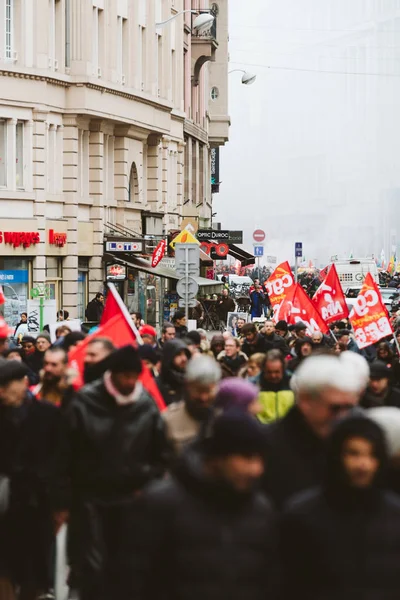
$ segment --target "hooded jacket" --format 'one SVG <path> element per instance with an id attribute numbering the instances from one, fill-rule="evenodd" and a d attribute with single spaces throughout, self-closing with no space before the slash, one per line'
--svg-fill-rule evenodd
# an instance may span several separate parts
<path id="1" fill-rule="evenodd" d="M 166 342 L 163 348 L 163 353 L 161 367 L 161 372 L 156 380 L 158 387 L 166 405 L 170 405 L 174 402 L 178 402 L 183 399 L 184 385 L 184 373 L 177 370 L 174 366 L 173 362 L 175 358 L 180 352 L 184 351 L 190 360 L 190 352 L 186 344 L 181 339 L 176 339 Z"/>
<path id="2" fill-rule="evenodd" d="M 132 521 L 132 531 L 126 536 L 131 545 L 128 553 L 132 570 L 131 589 L 127 595 L 138 600 L 218 600 L 225 598 L 231 600 L 276 600 L 277 556 L 276 518 L 267 499 L 256 491 L 246 494 L 239 494 L 231 488 L 208 478 L 204 472 L 204 459 L 200 449 L 192 446 L 182 457 L 172 478 L 150 488 L 140 500 L 140 509 L 136 523 Z"/>
<path id="3" fill-rule="evenodd" d="M 352 417 L 345 420 L 336 427 L 328 446 L 326 476 L 321 488 L 307 492 L 290 502 L 282 518 L 282 555 L 284 563 L 285 600 L 297 597 L 316 600 L 394 600 L 400 596 L 400 498 L 383 490 L 383 475 L 387 459 L 383 434 L 377 425 L 364 417 Z M 371 487 L 364 489 L 353 489 L 348 482 L 342 463 L 342 452 L 345 441 L 353 437 L 359 437 L 370 441 L 374 446 L 380 467 Z"/>
<path id="4" fill-rule="evenodd" d="M 287 368 L 289 373 L 293 374 L 300 365 L 304 358 L 301 353 L 302 349 L 305 344 L 309 344 L 314 348 L 314 343 L 310 337 L 305 337 L 296 341 L 295 346 L 295 351 L 296 357 L 289 361 Z"/>

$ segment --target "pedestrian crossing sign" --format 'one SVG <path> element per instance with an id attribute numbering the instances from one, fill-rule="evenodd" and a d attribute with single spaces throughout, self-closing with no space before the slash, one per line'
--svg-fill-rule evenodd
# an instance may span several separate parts
<path id="1" fill-rule="evenodd" d="M 169 244 L 172 249 L 174 249 L 176 243 L 195 244 L 196 244 L 200 245 L 199 241 L 187 230 L 185 229 L 179 233 Z"/>

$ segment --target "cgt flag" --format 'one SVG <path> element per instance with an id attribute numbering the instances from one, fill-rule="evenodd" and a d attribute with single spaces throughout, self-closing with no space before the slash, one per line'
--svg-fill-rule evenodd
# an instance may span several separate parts
<path id="1" fill-rule="evenodd" d="M 289 324 L 294 325 L 297 323 L 302 322 L 307 326 L 307 335 L 312 336 L 314 333 L 319 332 L 326 334 L 329 330 L 328 326 L 315 306 L 300 284 L 296 284 L 291 294 L 287 296 L 284 304 L 281 318 L 286 320 Z"/>
<path id="2" fill-rule="evenodd" d="M 288 262 L 284 262 L 277 267 L 266 282 L 265 287 L 268 293 L 272 308 L 274 309 L 274 321 L 277 322 L 285 317 L 281 315 L 281 310 L 285 304 L 286 298 L 294 292 L 295 286 L 294 277 Z"/>
<path id="3" fill-rule="evenodd" d="M 389 319 L 388 314 L 377 285 L 369 272 L 366 277 L 362 288 L 356 300 L 356 302 L 350 314 L 350 321 L 355 333 L 357 343 L 360 349 L 365 348 L 377 342 L 383 338 L 393 335 L 393 331 Z"/>
<path id="4" fill-rule="evenodd" d="M 0 305 L 1 305 L 5 304 L 5 300 L 6 301 L 2 286 L 0 286 Z"/>
<path id="5" fill-rule="evenodd" d="M 313 304 L 320 314 L 325 322 L 328 324 L 348 317 L 349 313 L 345 298 L 340 282 L 335 265 L 333 263 L 328 271 L 326 276 L 323 282 L 318 289 L 312 299 Z"/>

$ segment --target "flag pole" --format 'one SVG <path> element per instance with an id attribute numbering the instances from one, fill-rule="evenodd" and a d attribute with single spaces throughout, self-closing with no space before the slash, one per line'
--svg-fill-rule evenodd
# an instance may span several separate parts
<path id="1" fill-rule="evenodd" d="M 336 344 L 338 341 L 333 331 L 330 328 L 330 334 L 335 342 Z"/>
<path id="2" fill-rule="evenodd" d="M 393 333 L 393 337 L 397 350 L 399 357 L 400 355 L 400 346 L 396 336 L 394 332 Z"/>
<path id="3" fill-rule="evenodd" d="M 133 322 L 128 310 L 118 292 L 114 284 L 108 281 L 107 285 L 118 305 L 124 315 L 126 320 L 132 329 L 135 335 L 137 341 L 139 345 L 143 345 L 144 343 L 140 334 L 134 322 Z"/>

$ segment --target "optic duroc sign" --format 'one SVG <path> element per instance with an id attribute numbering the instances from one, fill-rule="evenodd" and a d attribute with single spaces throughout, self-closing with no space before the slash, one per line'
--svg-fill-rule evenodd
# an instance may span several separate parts
<path id="1" fill-rule="evenodd" d="M 199 241 L 212 242 L 220 242 L 233 243 L 239 244 L 243 243 L 243 231 L 219 230 L 204 230 L 198 230 L 196 236 Z"/>

